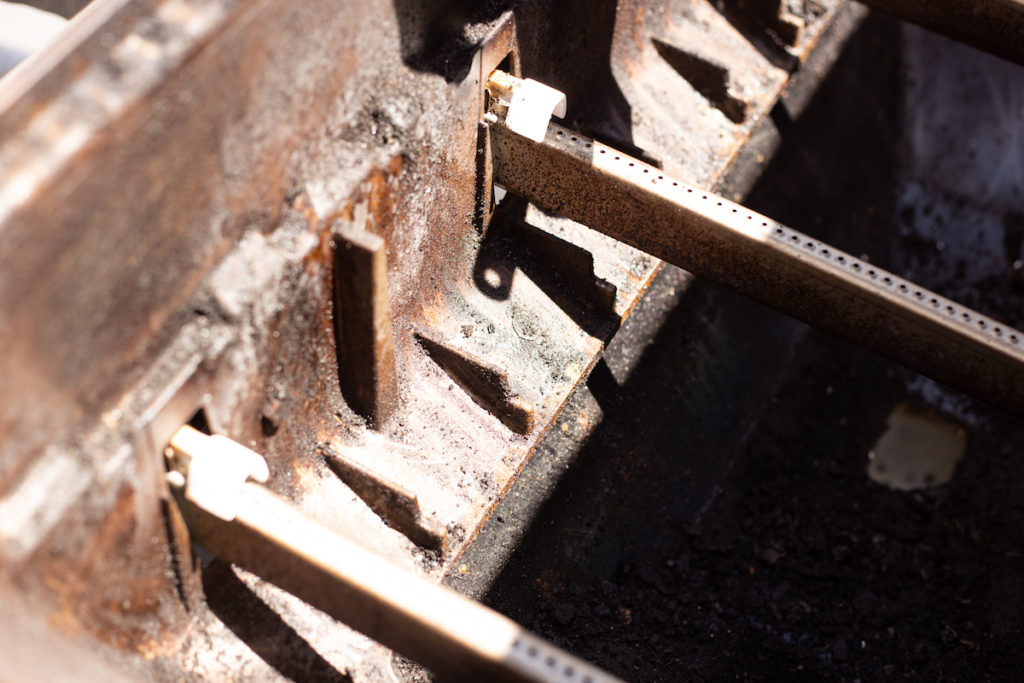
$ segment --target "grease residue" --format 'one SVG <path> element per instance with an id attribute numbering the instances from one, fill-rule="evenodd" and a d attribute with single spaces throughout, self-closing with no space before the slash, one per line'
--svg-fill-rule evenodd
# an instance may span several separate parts
<path id="1" fill-rule="evenodd" d="M 869 454 L 868 474 L 872 480 L 896 490 L 913 490 L 944 484 L 951 480 L 957 463 L 963 456 L 966 445 L 966 431 L 961 427 L 930 413 L 917 411 L 904 402 L 896 408 L 888 419 L 888 427 Z"/>

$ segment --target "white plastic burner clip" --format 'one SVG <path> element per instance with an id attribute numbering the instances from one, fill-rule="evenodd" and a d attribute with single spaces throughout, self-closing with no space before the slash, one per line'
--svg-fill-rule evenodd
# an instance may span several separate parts
<path id="1" fill-rule="evenodd" d="M 537 142 L 543 142 L 551 117 L 564 118 L 566 111 L 566 96 L 560 91 L 531 79 L 521 79 L 500 70 L 495 70 L 488 79 L 486 87 L 491 99 L 489 113 L 497 120 L 504 116 L 504 124 L 508 129 Z"/>

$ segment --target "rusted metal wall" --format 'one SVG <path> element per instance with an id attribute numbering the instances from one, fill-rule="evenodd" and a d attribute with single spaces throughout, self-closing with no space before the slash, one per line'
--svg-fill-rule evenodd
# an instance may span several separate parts
<path id="1" fill-rule="evenodd" d="M 486 129 L 480 128 L 484 79 L 500 62 L 567 92 L 570 124 L 705 186 L 716 185 L 752 137 L 763 135 L 767 116 L 803 63 L 843 40 L 859 15 L 841 1 L 819 3 L 787 45 L 777 24 L 748 16 L 741 6 L 697 1 L 472 3 L 189 0 L 146 2 L 99 0 L 76 18 L 62 42 L 0 87 L 0 575 L 33 611 L 47 614 L 61 632 L 112 645 L 113 659 L 160 676 L 270 675 L 287 642 L 255 659 L 204 600 L 214 569 L 203 574 L 163 482 L 163 443 L 201 407 L 210 427 L 264 453 L 271 467 L 270 485 L 316 517 L 408 567 L 437 578 L 450 569 L 658 269 L 657 261 L 575 225 L 510 200 L 490 223 Z M 245 585 L 299 628 L 332 666 L 371 678 L 390 656 L 291 600 L 251 580 Z M 371 505 L 365 486 L 329 463 L 337 460 L 374 473 L 373 487 L 409 491 L 421 514 L 399 523 Z M 365 261 L 335 258 L 348 243 L 377 255 Z M 336 344 L 363 321 L 371 332 Z"/>

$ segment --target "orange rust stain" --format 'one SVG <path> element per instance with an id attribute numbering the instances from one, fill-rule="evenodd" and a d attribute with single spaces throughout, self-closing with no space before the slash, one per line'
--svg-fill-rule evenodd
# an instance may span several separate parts
<path id="1" fill-rule="evenodd" d="M 399 176 L 403 168 L 404 162 L 402 155 L 395 155 L 389 163 L 387 170 L 390 175 L 396 178 Z"/>
<path id="2" fill-rule="evenodd" d="M 310 491 L 316 488 L 319 480 L 319 476 L 315 468 L 309 464 L 304 462 L 294 462 L 293 469 L 297 478 L 298 488 L 304 491 Z"/>
<path id="3" fill-rule="evenodd" d="M 636 11 L 634 21 L 633 34 L 638 54 L 642 54 L 647 42 L 647 33 L 644 27 L 644 7 L 639 5 Z"/>
<path id="4" fill-rule="evenodd" d="M 168 576 L 166 539 L 159 537 L 159 543 L 150 538 L 136 540 L 136 525 L 133 489 L 126 485 L 100 527 L 95 530 L 85 548 L 71 556 L 56 559 L 42 582 L 56 598 L 57 610 L 48 616 L 51 624 L 66 631 L 86 631 L 99 640 L 123 650 L 133 650 L 142 654 L 172 651 L 188 624 L 189 619 Z"/>
<path id="5" fill-rule="evenodd" d="M 375 168 L 371 170 L 348 199 L 345 205 L 322 220 L 323 225 L 331 225 L 337 221 L 352 222 L 356 219 L 357 207 L 365 205 L 367 214 L 366 223 L 360 227 L 389 241 L 393 231 L 396 206 L 395 195 L 404 163 L 401 155 L 395 155 L 384 168 Z"/>
<path id="6" fill-rule="evenodd" d="M 423 321 L 432 326 L 439 326 L 444 322 L 449 319 L 449 312 L 442 297 L 439 293 L 434 296 L 435 301 L 429 302 L 425 302 L 423 307 L 420 312 Z"/>

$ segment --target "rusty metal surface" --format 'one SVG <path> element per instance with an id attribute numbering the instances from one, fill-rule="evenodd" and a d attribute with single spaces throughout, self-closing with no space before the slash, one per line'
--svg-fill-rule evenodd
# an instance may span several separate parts
<path id="1" fill-rule="evenodd" d="M 72 17 L 84 8 L 89 3 L 85 0 L 33 0 L 30 4 L 36 8 L 55 13 L 68 18 Z"/>
<path id="2" fill-rule="evenodd" d="M 244 572 L 201 567 L 163 483 L 162 444 L 201 408 L 212 430 L 257 448 L 268 457 L 272 488 L 330 527 L 435 580 L 459 565 L 459 556 L 660 267 L 656 260 L 568 221 L 510 203 L 490 222 L 487 139 L 480 136 L 484 78 L 501 62 L 569 93 L 569 121 L 707 186 L 719 181 L 747 143 L 762 129 L 784 86 L 827 46 L 839 45 L 860 14 L 842 1 L 814 5 L 793 47 L 757 36 L 732 10 L 695 0 L 677 2 L 291 3 L 278 0 L 96 1 L 70 24 L 64 40 L 0 87 L 0 581 L 36 605 L 63 632 L 109 646 L 98 651 L 118 666 L 154 679 L 296 676 L 299 670 L 346 672 L 359 681 L 391 675 L 390 652 Z M 338 348 L 335 307 L 362 301 L 363 350 L 394 347 L 395 386 L 375 395 L 364 383 L 386 377 L 388 362 L 356 384 L 370 396 L 397 394 L 393 407 L 374 398 L 361 410 L 341 390 L 346 363 L 360 362 L 358 349 Z M 375 266 L 336 267 L 337 236 L 367 233 Z M 404 522 L 394 527 L 374 510 L 381 482 L 395 482 L 406 507 Z M 275 617 L 253 632 L 233 620 L 220 591 Z M 339 477 L 332 458 L 358 464 L 375 484 Z M 691 49 L 698 71 L 681 73 L 664 57 Z M 389 321 L 364 297 L 388 295 Z M 745 103 L 740 116 L 721 100 L 721 89 Z M 347 276 L 371 287 L 335 288 Z M 380 253 L 387 256 L 387 286 L 380 275 Z M 267 632 L 291 634 L 273 646 Z"/>
<path id="3" fill-rule="evenodd" d="M 1018 64 L 1024 64 L 1024 3 L 1019 0 L 860 0 L 866 4 L 945 35 Z"/>
<path id="4" fill-rule="evenodd" d="M 935 577 L 953 559 L 975 554 L 959 545 L 956 525 L 935 525 L 936 514 L 960 520 L 972 514 L 997 535 L 1023 498 L 1013 493 L 995 496 L 1008 470 L 996 454 L 1014 463 L 1021 436 L 1020 420 L 704 281 L 688 290 L 635 371 L 623 375 L 609 351 L 588 384 L 604 417 L 548 500 L 489 594 L 491 603 L 627 677 L 687 679 L 715 671 L 722 679 L 765 676 L 762 663 L 777 666 L 781 679 L 821 653 L 834 653 L 836 632 L 865 633 L 866 651 L 856 645 L 845 662 L 823 657 L 813 678 L 853 678 L 892 667 L 910 677 L 984 677 L 986 671 L 1016 671 L 1019 667 L 1005 658 L 1021 640 L 1017 619 L 1001 630 L 987 615 L 1007 603 L 1004 592 L 988 591 L 989 579 L 953 582 L 964 590 L 981 588 L 968 612 Z M 902 275 L 1021 328 L 1020 246 L 1006 217 L 1022 184 L 1011 160 L 1021 158 L 1020 124 L 1008 103 L 1022 93 L 1020 68 L 878 14 L 859 33 L 805 116 L 798 120 L 766 178 L 744 204 Z M 882 512 L 888 505 L 917 504 L 919 499 L 878 487 L 865 476 L 868 454 L 892 407 L 907 398 L 965 426 L 971 450 L 950 484 L 922 492 L 932 511 L 922 515 Z M 913 624 L 942 651 L 936 615 L 944 603 L 952 625 L 1006 638 L 968 656 L 966 665 L 949 664 L 952 657 L 918 659 L 906 644 L 874 629 L 879 620 Z M 807 641 L 782 637 L 794 621 L 787 610 L 750 625 L 745 617 L 780 604 L 772 590 L 796 590 L 811 607 Z M 888 548 L 871 558 L 876 531 L 898 546 L 928 546 L 939 554 L 926 582 L 914 553 Z M 838 598 L 850 600 L 864 592 L 894 596 L 857 617 L 829 611 Z M 779 529 L 789 529 L 786 548 L 801 547 L 785 570 L 759 559 L 764 547 L 779 547 Z M 908 557 L 910 580 L 890 571 L 892 556 Z M 831 549 L 850 540 L 852 529 L 863 545 L 837 558 Z M 563 413 L 558 424 L 577 436 L 576 415 Z M 718 385 L 707 379 L 713 363 L 721 364 Z M 587 421 L 595 422 L 595 399 L 585 404 Z M 499 509 L 497 515 L 510 527 L 516 513 Z M 630 608 L 634 622 L 625 625 L 617 607 Z M 938 540 L 923 540 L 929 528 L 942 528 Z M 1000 575 L 998 558 L 984 574 Z M 909 604 L 909 585 L 923 593 Z M 766 383 L 770 393 L 748 403 Z M 706 635 L 719 626 L 713 644 Z"/>
<path id="5" fill-rule="evenodd" d="M 335 301 L 334 314 L 338 369 L 341 390 L 346 402 L 372 425 L 381 425 L 394 410 L 398 401 L 398 394 L 393 333 L 391 329 L 390 298 L 386 244 L 382 238 L 355 225 L 355 229 L 336 232 L 333 239 L 335 258 L 333 276 Z"/>
<path id="6" fill-rule="evenodd" d="M 232 563 L 252 571 L 374 639 L 428 666 L 446 680 L 557 681 L 588 680 L 594 683 L 619 680 L 535 636 L 507 618 L 447 588 L 409 572 L 304 515 L 296 507 L 257 484 L 244 482 L 251 473 L 262 479 L 267 467 L 261 456 L 221 436 L 207 436 L 186 425 L 171 439 L 169 483 L 189 524 L 194 541 Z M 203 493 L 219 487 L 221 498 Z"/>
<path id="7" fill-rule="evenodd" d="M 690 271 L 710 279 L 822 329 L 889 356 L 918 371 L 1016 413 L 1024 415 L 1024 334 L 999 322 L 715 194 L 676 179 L 643 162 L 553 123 L 541 144 L 513 132 L 500 123 L 492 127 L 495 181 L 543 208 L 578 221 Z"/>

